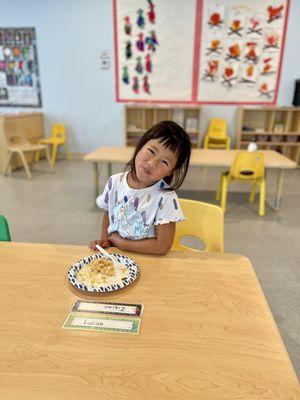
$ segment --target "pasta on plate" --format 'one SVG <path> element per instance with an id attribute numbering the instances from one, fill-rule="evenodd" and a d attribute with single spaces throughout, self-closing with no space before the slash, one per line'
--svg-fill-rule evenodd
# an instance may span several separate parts
<path id="1" fill-rule="evenodd" d="M 79 282 L 87 286 L 92 286 L 96 288 L 118 284 L 124 279 L 128 278 L 129 274 L 128 268 L 124 264 L 124 267 L 116 268 L 110 260 L 105 259 L 101 258 L 102 259 L 95 259 L 89 264 L 85 266 L 78 272 L 76 277 Z"/>

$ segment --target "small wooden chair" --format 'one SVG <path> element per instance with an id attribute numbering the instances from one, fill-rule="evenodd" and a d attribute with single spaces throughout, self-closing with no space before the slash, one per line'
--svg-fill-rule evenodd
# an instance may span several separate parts
<path id="1" fill-rule="evenodd" d="M 19 155 L 24 167 L 28 179 L 32 179 L 32 175 L 25 155 L 30 152 L 36 152 L 42 150 L 44 150 L 52 172 L 54 171 L 51 162 L 49 151 L 47 145 L 37 144 L 31 144 L 28 140 L 24 131 L 18 130 L 5 130 L 5 137 L 7 144 L 7 149 L 9 153 L 7 163 L 4 169 L 4 176 L 6 176 L 8 172 L 10 165 L 15 154 Z"/>
<path id="2" fill-rule="evenodd" d="M 182 210 L 184 215 L 187 219 L 176 224 L 176 231 L 172 249 L 175 250 L 182 250 L 201 251 L 181 244 L 181 239 L 185 236 L 189 236 L 197 238 L 204 242 L 206 252 L 224 252 L 224 215 L 222 209 L 218 206 L 211 204 L 193 200 L 185 199 L 179 199 Z"/>

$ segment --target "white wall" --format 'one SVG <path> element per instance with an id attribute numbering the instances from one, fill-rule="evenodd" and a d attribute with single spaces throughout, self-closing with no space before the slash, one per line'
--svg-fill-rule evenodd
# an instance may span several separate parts
<path id="1" fill-rule="evenodd" d="M 43 107 L 47 131 L 51 122 L 58 121 L 66 123 L 68 127 L 69 142 L 72 152 L 87 152 L 102 145 L 124 145 L 123 105 L 115 102 L 113 57 L 114 53 L 113 32 L 113 0 L 36 0 L 0 0 L 0 27 L 35 27 L 37 32 L 37 40 Z M 278 100 L 278 105 L 290 105 L 292 100 L 295 80 L 300 78 L 300 53 L 299 48 L 300 26 L 300 5 L 298 0 L 291 0 L 286 41 Z M 236 106 L 203 106 L 202 117 L 202 132 L 204 133 L 209 119 L 214 116 L 225 117 L 228 122 L 230 135 L 234 138 L 236 110 Z M 100 50 L 109 50 L 111 54 L 112 64 L 109 70 L 101 70 L 100 65 Z M 0 112 L 17 111 L 16 108 L 7 108 L 1 107 Z"/>

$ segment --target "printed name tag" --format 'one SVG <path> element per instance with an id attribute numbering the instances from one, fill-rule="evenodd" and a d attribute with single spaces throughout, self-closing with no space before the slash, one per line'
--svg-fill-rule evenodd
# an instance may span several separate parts
<path id="1" fill-rule="evenodd" d="M 135 317 L 140 317 L 142 313 L 143 309 L 143 305 L 139 304 L 135 304 L 117 303 L 106 302 L 88 301 L 76 300 L 72 307 L 71 312 L 78 312 L 99 313 L 104 314 L 119 315 Z"/>
<path id="2" fill-rule="evenodd" d="M 140 325 L 140 319 L 132 318 L 125 318 L 109 316 L 99 315 L 82 315 L 75 313 L 70 313 L 64 323 L 62 327 L 64 329 L 87 330 L 101 331 L 110 332 L 138 334 Z"/>

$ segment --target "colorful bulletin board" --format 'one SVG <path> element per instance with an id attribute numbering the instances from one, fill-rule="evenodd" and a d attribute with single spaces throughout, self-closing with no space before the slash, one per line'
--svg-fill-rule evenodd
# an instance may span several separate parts
<path id="1" fill-rule="evenodd" d="M 277 99 L 289 6 L 289 0 L 122 0 L 114 0 L 115 53 L 116 93 L 117 101 L 124 102 L 226 104 L 275 104 Z"/>
<path id="2" fill-rule="evenodd" d="M 0 106 L 41 107 L 41 90 L 40 86 L 36 42 L 36 34 L 34 28 L 0 28 Z"/>

